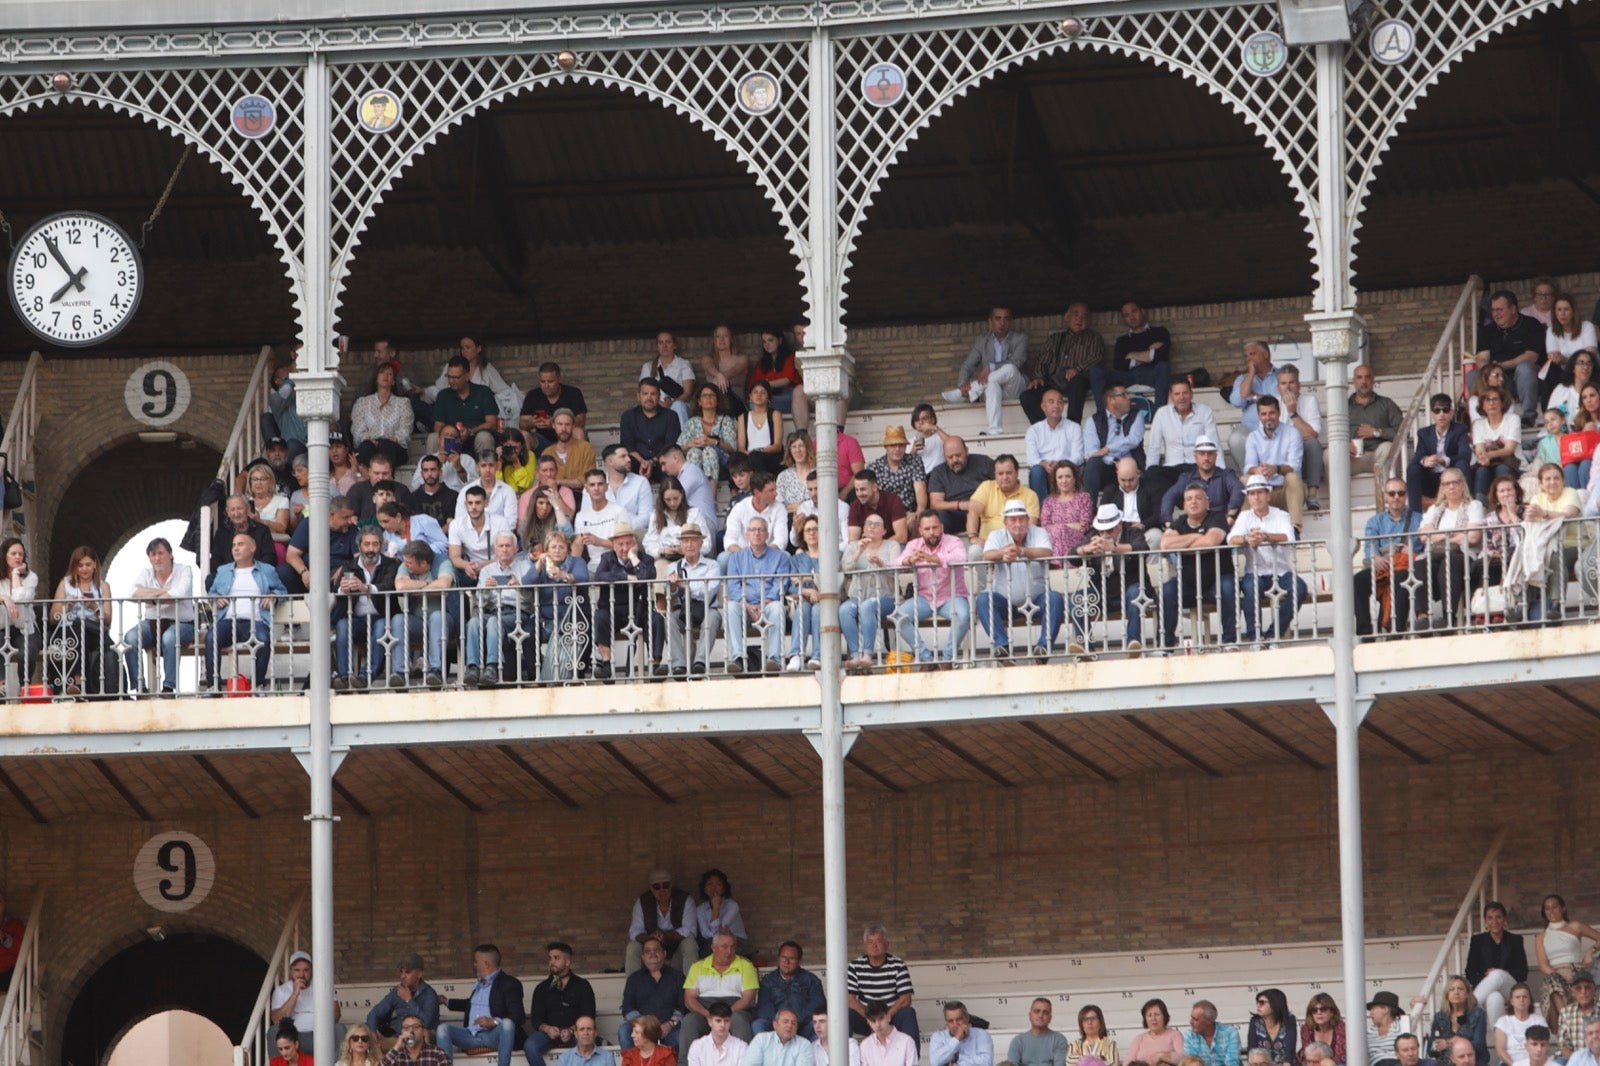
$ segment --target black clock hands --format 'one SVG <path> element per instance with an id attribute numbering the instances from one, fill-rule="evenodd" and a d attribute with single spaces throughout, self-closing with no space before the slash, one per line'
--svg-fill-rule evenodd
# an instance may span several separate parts
<path id="1" fill-rule="evenodd" d="M 86 272 L 86 268 L 79 268 L 75 271 L 65 260 L 56 242 L 46 234 L 43 239 L 47 248 L 61 267 L 68 275 L 68 281 L 51 296 L 51 303 L 57 302 L 70 290 L 74 288 L 81 292 L 86 290 L 82 280 Z"/>

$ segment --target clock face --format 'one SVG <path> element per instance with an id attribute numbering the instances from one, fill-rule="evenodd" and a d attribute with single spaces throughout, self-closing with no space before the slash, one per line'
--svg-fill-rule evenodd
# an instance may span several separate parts
<path id="1" fill-rule="evenodd" d="M 10 302 L 26 326 L 41 339 L 62 347 L 88 347 L 113 337 L 130 321 L 142 294 L 145 278 L 138 252 L 123 230 L 108 219 L 89 212 L 64 212 L 42 220 L 28 231 L 12 252 L 9 275 Z"/>

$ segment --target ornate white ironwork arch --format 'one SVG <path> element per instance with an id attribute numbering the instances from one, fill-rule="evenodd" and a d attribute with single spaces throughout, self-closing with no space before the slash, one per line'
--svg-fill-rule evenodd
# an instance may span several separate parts
<path id="1" fill-rule="evenodd" d="M 1399 18 L 1409 23 L 1415 34 L 1415 51 L 1403 62 L 1387 66 L 1374 59 L 1365 34 L 1353 44 L 1346 58 L 1347 82 L 1344 114 L 1347 161 L 1346 176 L 1346 281 L 1352 273 L 1361 215 L 1374 177 L 1392 141 L 1414 109 L 1440 79 L 1472 51 L 1515 24 L 1541 12 L 1577 2 L 1573 0 L 1383 0 L 1383 18 Z"/>
<path id="2" fill-rule="evenodd" d="M 64 93 L 53 90 L 46 73 L 0 75 L 0 117 L 33 109 L 70 102 L 91 105 L 145 121 L 190 144 L 218 166 L 249 201 L 267 227 L 286 270 L 297 311 L 304 326 L 303 278 L 302 84 L 298 67 L 273 67 L 109 69 L 73 72 L 74 87 Z M 276 123 L 269 135 L 253 140 L 234 134 L 231 123 L 232 104 L 249 95 L 260 95 L 273 102 Z"/>
<path id="3" fill-rule="evenodd" d="M 577 63 L 570 71 L 557 64 L 556 52 L 340 64 L 332 68 L 330 149 L 334 176 L 332 192 L 333 301 L 336 309 L 361 236 L 383 198 L 421 153 L 468 117 L 506 99 L 548 84 L 585 83 L 627 91 L 657 102 L 693 121 L 739 158 L 771 204 L 788 239 L 808 296 L 811 292 L 808 243 L 809 153 L 806 114 L 808 71 L 807 49 L 804 41 L 779 41 L 577 52 Z M 768 72 L 780 85 L 780 102 L 770 111 L 757 117 L 740 110 L 734 97 L 739 80 L 754 72 Z M 378 89 L 400 97 L 401 119 L 389 133 L 373 134 L 360 125 L 356 113 L 362 96 Z"/>
<path id="4" fill-rule="evenodd" d="M 1074 48 L 1104 50 L 1150 61 L 1199 85 L 1226 103 L 1260 136 L 1279 162 L 1306 220 L 1313 257 L 1318 248 L 1316 113 L 1316 68 L 1312 50 L 1292 49 L 1282 71 L 1262 78 L 1242 68 L 1243 43 L 1255 32 L 1278 29 L 1276 4 L 1172 11 L 1085 18 L 1082 35 L 1072 40 L 1062 36 L 1055 21 L 982 26 L 840 40 L 836 79 L 839 139 L 838 194 L 842 224 L 837 282 L 843 292 L 851 259 L 868 210 L 890 169 L 908 145 L 949 105 L 975 87 L 1030 59 Z M 890 107 L 878 108 L 864 101 L 859 84 L 868 70 L 881 61 L 894 62 L 908 73 L 907 99 Z"/>

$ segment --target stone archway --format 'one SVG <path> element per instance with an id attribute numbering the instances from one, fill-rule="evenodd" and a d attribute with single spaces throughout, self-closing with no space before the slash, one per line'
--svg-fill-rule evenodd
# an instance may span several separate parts
<path id="1" fill-rule="evenodd" d="M 221 936 L 199 933 L 174 933 L 161 940 L 138 943 L 109 958 L 81 986 L 69 1008 L 61 1046 L 61 1062 L 81 1066 L 102 1066 L 122 1035 L 143 1019 L 165 1010 L 185 1009 L 213 1021 L 237 1042 L 247 1026 L 252 1007 L 267 971 L 267 962 L 250 949 Z"/>

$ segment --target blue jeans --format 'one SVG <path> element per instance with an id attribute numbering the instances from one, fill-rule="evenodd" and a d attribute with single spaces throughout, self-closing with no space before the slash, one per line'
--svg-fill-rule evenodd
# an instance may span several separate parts
<path id="1" fill-rule="evenodd" d="M 1041 502 L 1050 495 L 1050 477 L 1042 464 L 1034 464 L 1030 466 L 1028 477 L 1028 485 L 1038 497 Z"/>
<path id="2" fill-rule="evenodd" d="M 467 664 L 474 667 L 484 665 L 499 667 L 501 660 L 503 638 L 518 628 L 519 616 L 522 630 L 536 638 L 538 627 L 531 615 L 522 615 L 514 608 L 507 607 L 487 611 L 468 624 L 465 641 Z M 524 653 L 531 656 L 532 650 L 530 646 Z M 483 644 L 487 644 L 485 657 Z"/>
<path id="3" fill-rule="evenodd" d="M 543 1066 L 545 1052 L 557 1047 L 568 1047 L 572 1046 L 571 1042 L 560 1044 L 538 1029 L 535 1029 L 522 1046 L 529 1066 Z"/>
<path id="4" fill-rule="evenodd" d="M 1033 646 L 1048 649 L 1054 644 L 1065 615 L 1065 599 L 1061 593 L 1046 589 L 1029 598 L 1034 610 L 1026 625 L 1042 634 Z M 987 590 L 978 594 L 976 599 L 979 622 L 991 638 L 992 646 L 996 649 L 1009 648 L 1009 624 L 1015 607 L 1007 597 L 991 590 Z"/>
<path id="5" fill-rule="evenodd" d="M 497 1051 L 497 1066 L 509 1066 L 514 1047 L 516 1030 L 510 1019 L 500 1019 L 492 1029 L 475 1032 L 465 1025 L 457 1023 L 442 1023 L 437 1030 L 436 1043 L 445 1054 L 453 1059 L 456 1051 L 480 1048 L 491 1048 Z"/>
<path id="6" fill-rule="evenodd" d="M 1488 465 L 1480 465 L 1473 467 L 1473 493 L 1481 501 L 1486 500 L 1489 489 L 1495 479 L 1501 476 L 1509 476 L 1514 478 L 1518 475 L 1515 467 L 1504 462 L 1495 461 Z"/>
<path id="7" fill-rule="evenodd" d="M 936 608 L 925 597 L 917 596 L 899 605 L 893 613 L 896 627 L 903 643 L 912 650 L 919 662 L 930 662 L 933 658 L 933 651 L 922 643 L 918 627 L 919 623 L 935 617 L 950 621 L 950 641 L 944 659 L 947 663 L 954 660 L 970 626 L 970 608 L 966 598 L 954 596 Z"/>
<path id="8" fill-rule="evenodd" d="M 1564 482 L 1567 486 L 1581 491 L 1586 489 L 1592 467 L 1592 459 L 1585 459 L 1576 463 L 1568 464 L 1563 467 Z"/>
<path id="9" fill-rule="evenodd" d="M 136 690 L 144 687 L 142 672 L 145 651 L 159 643 L 161 651 L 162 673 L 161 687 L 163 691 L 174 691 L 177 685 L 179 648 L 181 644 L 193 642 L 196 630 L 194 622 L 163 623 L 158 639 L 156 621 L 147 619 L 139 622 L 124 633 L 123 642 L 129 646 L 124 654 L 129 682 Z"/>
<path id="10" fill-rule="evenodd" d="M 1286 640 L 1300 603 L 1309 597 L 1308 585 L 1291 572 L 1273 575 L 1244 574 L 1240 581 L 1241 600 L 1244 606 L 1244 639 L 1251 642 L 1256 639 L 1257 616 L 1260 608 L 1274 592 L 1279 592 L 1276 624 L 1271 633 L 1263 631 L 1262 636 L 1270 640 Z"/>
<path id="11" fill-rule="evenodd" d="M 408 648 L 410 642 L 423 637 L 427 671 L 434 673 L 441 673 L 444 645 L 455 636 L 455 619 L 437 606 L 421 611 L 414 610 L 404 615 Z M 408 661 L 409 654 L 401 662 Z M 395 624 L 391 619 L 390 626 Z"/>
<path id="12" fill-rule="evenodd" d="M 1151 387 L 1154 391 L 1154 404 L 1158 408 L 1167 402 L 1170 373 L 1169 363 L 1162 360 L 1147 364 L 1143 364 L 1133 369 L 1118 369 L 1102 367 L 1095 367 L 1090 370 L 1091 394 L 1097 404 L 1102 403 L 1106 386 L 1111 384 L 1122 385 L 1142 385 Z"/>
<path id="13" fill-rule="evenodd" d="M 1176 646 L 1180 609 L 1191 609 L 1206 603 L 1220 603 L 1222 638 L 1225 643 L 1232 644 L 1237 640 L 1237 611 L 1235 581 L 1232 574 L 1219 574 L 1214 581 L 1206 582 L 1183 581 L 1180 591 L 1180 579 L 1172 578 L 1163 583 L 1162 594 L 1163 624 L 1165 645 L 1170 648 Z"/>
<path id="14" fill-rule="evenodd" d="M 254 620 L 228 618 L 218 620 L 206 636 L 201 684 L 203 688 L 211 687 L 217 671 L 219 652 L 253 636 L 256 641 L 254 682 L 258 688 L 266 684 L 272 641 L 270 625 L 266 619 L 259 618 Z"/>
<path id="15" fill-rule="evenodd" d="M 740 600 L 726 605 L 725 645 L 729 662 L 742 660 L 745 655 L 746 641 L 746 623 L 753 624 L 746 609 L 746 601 Z M 764 657 L 769 660 L 777 660 L 781 653 L 784 622 L 784 605 L 781 599 L 773 599 L 761 605 L 760 619 L 765 626 Z"/>
<path id="16" fill-rule="evenodd" d="M 381 678 L 383 674 L 384 656 L 384 647 L 381 642 L 387 624 L 382 616 L 345 615 L 335 624 L 335 673 L 337 677 L 345 678 L 349 677 L 352 642 L 367 639 L 367 667 L 358 671 L 358 676 L 365 679 L 369 675 Z"/>
<path id="17" fill-rule="evenodd" d="M 893 598 L 887 595 L 862 599 L 844 599 L 840 607 L 840 622 L 844 645 L 852 657 L 872 656 L 876 651 L 883 617 L 891 613 L 894 608 Z"/>
<path id="18" fill-rule="evenodd" d="M 795 606 L 790 652 L 791 656 L 805 656 L 805 650 L 808 646 L 812 649 L 809 658 L 821 659 L 820 640 L 820 603 L 814 604 L 801 599 Z"/>

